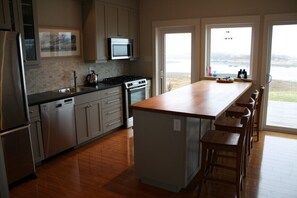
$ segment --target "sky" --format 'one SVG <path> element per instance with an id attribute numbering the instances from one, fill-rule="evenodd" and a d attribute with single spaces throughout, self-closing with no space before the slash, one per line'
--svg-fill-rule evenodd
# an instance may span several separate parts
<path id="1" fill-rule="evenodd" d="M 272 45 L 272 54 L 283 55 L 287 55 L 292 56 L 297 58 L 297 25 L 275 25 L 274 27 L 273 25 Z"/>
<path id="2" fill-rule="evenodd" d="M 228 52 L 236 54 L 250 54 L 251 36 L 252 31 L 251 27 L 244 27 L 239 28 L 216 28 L 211 31 L 212 39 L 211 48 L 212 52 Z M 275 25 L 273 29 L 273 39 L 272 54 L 283 55 L 287 55 L 297 57 L 297 25 Z M 190 53 L 191 47 L 191 37 L 189 33 L 179 34 L 166 34 L 167 46 L 166 50 L 168 55 L 172 55 L 182 53 Z M 231 37 L 233 39 L 227 39 Z"/>
<path id="3" fill-rule="evenodd" d="M 211 52 L 214 53 L 223 53 L 238 54 L 242 54 L 246 55 L 250 54 L 251 50 L 251 42 L 252 28 L 250 27 L 237 27 L 233 28 L 215 28 L 211 29 Z"/>

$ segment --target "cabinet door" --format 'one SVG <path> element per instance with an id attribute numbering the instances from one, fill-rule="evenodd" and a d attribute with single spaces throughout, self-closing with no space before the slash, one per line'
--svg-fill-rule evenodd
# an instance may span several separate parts
<path id="1" fill-rule="evenodd" d="M 137 11 L 133 10 L 130 10 L 129 15 L 129 38 L 133 39 L 133 59 L 134 59 L 138 58 L 139 54 L 138 52 L 139 48 L 139 40 L 138 36 L 139 30 L 139 24 L 138 15 Z"/>
<path id="2" fill-rule="evenodd" d="M 88 110 L 89 106 L 89 104 L 82 104 L 80 105 L 76 105 L 75 108 L 76 129 L 77 135 L 77 143 L 79 144 L 84 142 L 90 139 L 91 137 L 88 121 L 89 114 Z"/>
<path id="3" fill-rule="evenodd" d="M 95 137 L 101 134 L 102 134 L 102 129 L 101 112 L 101 104 L 99 99 L 98 101 L 90 102 L 89 115 L 89 124 L 90 132 L 92 135 L 92 137 Z"/>
<path id="4" fill-rule="evenodd" d="M 106 62 L 107 60 L 107 41 L 106 36 L 105 25 L 104 4 L 101 3 L 96 1 L 96 57 L 97 61 L 95 62 Z"/>
<path id="5" fill-rule="evenodd" d="M 125 8 L 110 6 L 106 6 L 106 16 L 107 32 L 107 36 L 110 37 L 128 37 L 129 31 L 128 32 L 129 24 L 129 10 Z"/>
<path id="6" fill-rule="evenodd" d="M 83 47 L 84 57 L 85 61 L 90 62 L 96 62 L 98 63 L 107 61 L 107 45 L 105 21 L 105 8 L 104 4 L 98 1 L 84 1 L 82 5 L 83 35 L 84 33 L 83 40 L 84 38 Z"/>
<path id="7" fill-rule="evenodd" d="M 9 6 L 9 1 L 7 0 L 0 0 L 0 29 L 10 30 L 11 28 Z"/>
<path id="8" fill-rule="evenodd" d="M 35 0 L 17 0 L 18 4 L 19 20 L 20 30 L 22 34 L 23 44 L 23 55 L 25 66 L 36 65 L 38 65 L 40 60 L 39 42 L 39 38 L 37 26 L 37 21 L 36 4 Z"/>
<path id="9" fill-rule="evenodd" d="M 31 120 L 30 130 L 31 136 L 32 146 L 34 157 L 35 164 L 44 160 L 44 154 L 43 143 L 41 127 L 40 117 L 32 117 Z"/>
<path id="10" fill-rule="evenodd" d="M 107 37 L 117 37 L 118 35 L 118 20 L 117 7 L 107 6 L 105 7 L 106 13 L 106 21 L 107 33 Z"/>
<path id="11" fill-rule="evenodd" d="M 118 8 L 118 36 L 123 37 L 128 37 L 129 35 L 129 10 L 125 8 Z"/>
<path id="12" fill-rule="evenodd" d="M 34 158 L 35 164 L 42 161 L 45 158 L 44 153 L 43 140 L 42 135 L 42 131 L 40 118 L 39 109 L 39 105 L 34 105 L 36 106 L 31 106 L 29 107 L 30 121 L 30 133 L 31 137 L 32 147 Z"/>

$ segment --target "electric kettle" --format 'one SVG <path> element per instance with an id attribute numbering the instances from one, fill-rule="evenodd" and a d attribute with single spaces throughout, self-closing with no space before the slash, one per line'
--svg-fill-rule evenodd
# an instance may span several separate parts
<path id="1" fill-rule="evenodd" d="M 93 69 L 91 72 L 91 74 L 89 74 L 86 76 L 86 80 L 88 84 L 96 84 L 98 81 L 98 73 L 97 75 Z"/>

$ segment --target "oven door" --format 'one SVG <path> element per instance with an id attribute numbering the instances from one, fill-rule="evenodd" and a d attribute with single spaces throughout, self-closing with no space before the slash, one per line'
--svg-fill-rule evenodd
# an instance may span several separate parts
<path id="1" fill-rule="evenodd" d="M 126 106 L 127 110 L 126 112 L 128 112 L 127 118 L 133 117 L 132 116 L 132 108 L 129 106 L 137 102 L 147 99 L 146 92 L 146 86 L 139 86 L 141 87 L 130 88 L 132 89 L 127 89 L 127 102 Z"/>

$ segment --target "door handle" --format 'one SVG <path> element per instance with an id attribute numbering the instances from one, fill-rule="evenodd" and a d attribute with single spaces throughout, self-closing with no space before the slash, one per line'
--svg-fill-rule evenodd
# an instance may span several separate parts
<path id="1" fill-rule="evenodd" d="M 16 132 L 30 127 L 30 124 L 27 124 L 24 126 L 13 129 L 10 130 L 2 133 L 0 133 L 0 137 L 3 136 Z"/>
<path id="2" fill-rule="evenodd" d="M 272 79 L 272 76 L 270 74 L 266 74 L 266 84 L 267 84 L 271 83 Z"/>

